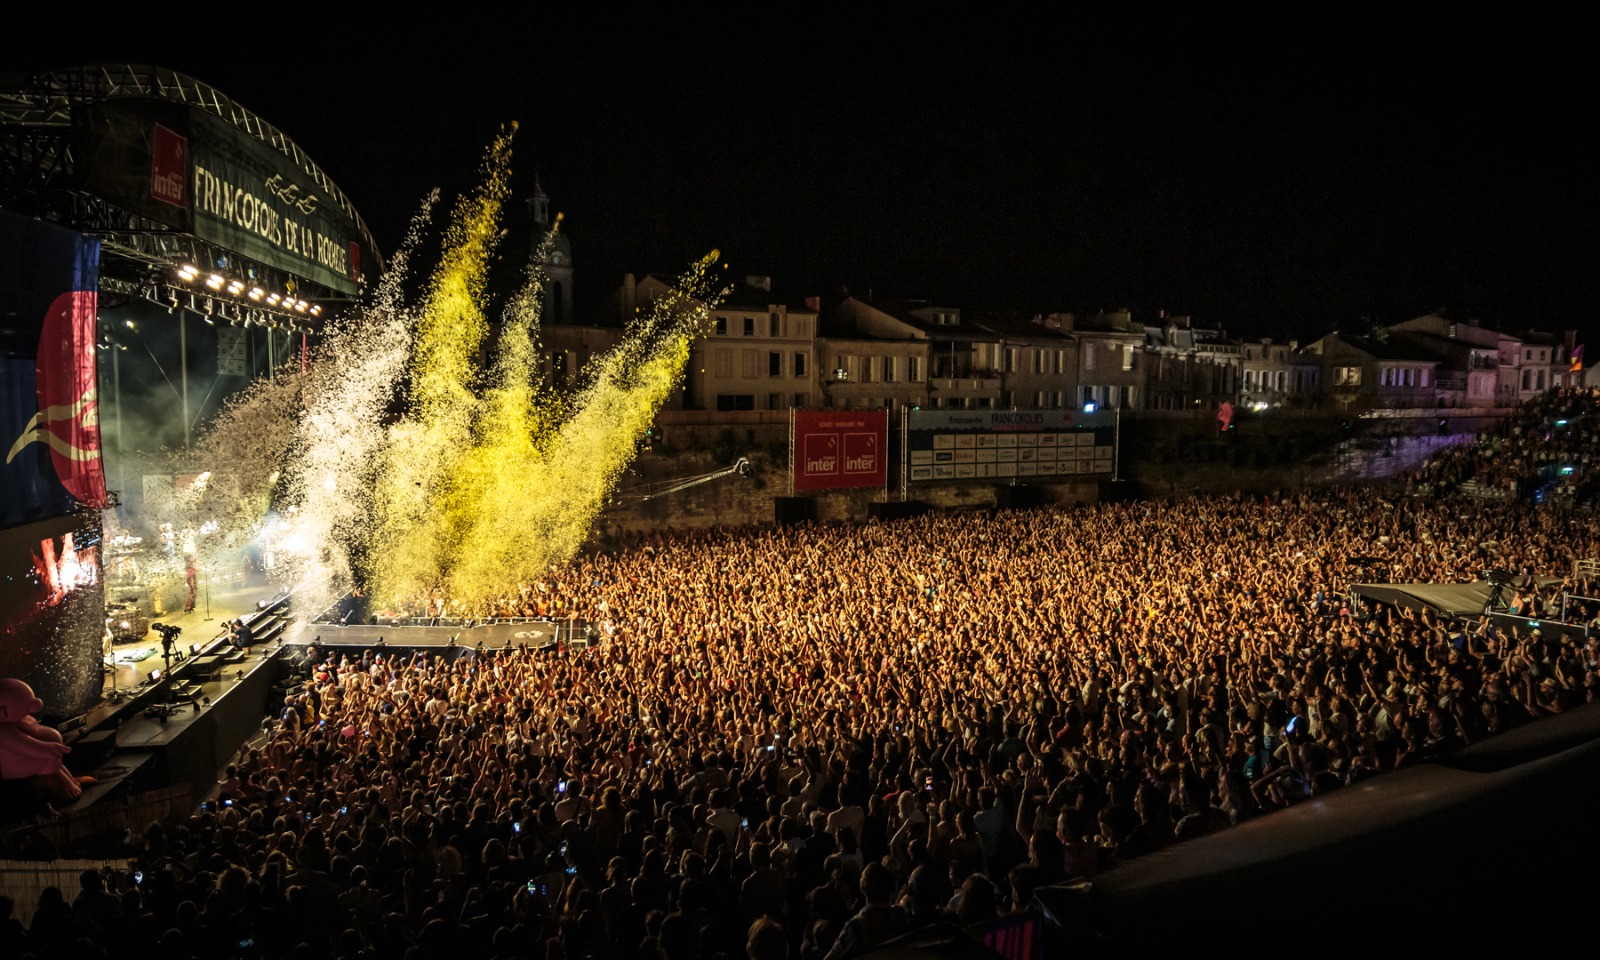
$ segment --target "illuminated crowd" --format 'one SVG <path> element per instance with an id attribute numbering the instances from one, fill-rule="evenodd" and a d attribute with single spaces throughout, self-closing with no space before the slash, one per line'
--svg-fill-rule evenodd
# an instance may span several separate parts
<path id="1" fill-rule="evenodd" d="M 1508 496 L 1545 494 L 1557 499 L 1589 503 L 1600 493 L 1600 417 L 1596 416 L 1596 389 L 1553 390 L 1526 403 L 1517 417 L 1504 420 L 1471 442 L 1439 451 L 1412 479 L 1430 490 L 1453 491 L 1469 480 L 1479 489 Z"/>
<path id="2" fill-rule="evenodd" d="M 1574 624 L 1526 632 L 1350 603 L 1348 588 L 1380 567 L 1390 581 L 1467 582 L 1487 567 L 1561 576 L 1600 552 L 1600 527 L 1533 503 L 1378 495 L 1362 490 L 925 516 L 892 522 L 650 535 L 576 561 L 530 588 L 547 614 L 594 625 L 589 649 L 310 652 L 280 717 L 225 775 L 215 802 L 184 823 L 150 828 L 137 864 L 143 879 L 76 909 L 59 896 L 40 909 L 23 945 L 43 956 L 116 947 L 117 955 L 315 957 L 849 957 L 902 932 L 945 922 L 979 935 L 1029 908 L 1033 892 L 1409 765 L 1600 696 L 1600 645 Z M 1523 579 L 1509 588 L 1530 609 L 1552 596 Z M 1600 610 L 1575 605 L 1572 619 L 1600 626 Z"/>

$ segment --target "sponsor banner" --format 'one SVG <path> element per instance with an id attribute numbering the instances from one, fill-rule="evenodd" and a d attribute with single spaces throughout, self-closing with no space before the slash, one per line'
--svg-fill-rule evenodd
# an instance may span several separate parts
<path id="1" fill-rule="evenodd" d="M 1114 411 L 1098 411 L 1091 413 L 1068 410 L 1001 411 L 957 411 L 915 410 L 908 413 L 908 430 L 955 433 L 965 432 L 1018 433 L 1088 429 L 1113 429 L 1115 425 Z"/>
<path id="2" fill-rule="evenodd" d="M 67 229 L 0 211 L 0 316 L 15 318 L 0 335 L 0 441 L 6 454 L 0 466 L 0 527 L 72 513 L 81 505 L 99 509 L 107 503 L 101 455 L 95 345 L 97 329 L 99 242 Z"/>
<path id="3" fill-rule="evenodd" d="M 798 411 L 794 411 L 793 487 L 797 491 L 887 486 L 888 415 L 886 410 L 854 411 Z"/>
<path id="4" fill-rule="evenodd" d="M 909 480 L 916 481 L 1005 478 L 1054 478 L 1112 474 L 1116 426 L 1114 411 L 1039 410 L 1035 411 L 910 411 L 907 416 L 907 444 Z"/>
<path id="5" fill-rule="evenodd" d="M 188 141 L 186 137 L 156 122 L 152 131 L 151 180 L 150 197 L 156 201 L 180 208 L 188 208 Z"/>

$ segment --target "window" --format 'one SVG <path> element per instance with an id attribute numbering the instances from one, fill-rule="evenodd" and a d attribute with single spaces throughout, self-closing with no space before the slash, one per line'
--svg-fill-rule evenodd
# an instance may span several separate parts
<path id="1" fill-rule="evenodd" d="M 769 369 L 768 372 L 769 377 L 780 377 L 783 375 L 782 364 L 782 353 L 774 351 L 769 353 L 768 362 Z"/>
<path id="2" fill-rule="evenodd" d="M 1004 350 L 1004 370 L 1008 373 L 1015 373 L 1018 369 L 1018 348 L 1014 347 L 1006 347 Z"/>
<path id="3" fill-rule="evenodd" d="M 743 332 L 744 336 L 753 336 L 755 333 L 755 322 L 753 317 L 744 317 Z"/>
<path id="4" fill-rule="evenodd" d="M 883 360 L 883 380 L 886 382 L 894 382 L 898 379 L 897 374 L 897 370 L 899 359 L 895 357 L 885 357 Z"/>
<path id="5" fill-rule="evenodd" d="M 727 317 L 718 315 L 715 319 L 715 333 L 718 335 L 726 335 L 728 331 L 728 324 Z"/>
<path id="6" fill-rule="evenodd" d="M 798 378 L 806 376 L 806 354 L 802 352 L 797 352 L 793 354 L 793 375 Z"/>
<path id="7" fill-rule="evenodd" d="M 755 350 L 743 350 L 742 355 L 742 377 L 747 378 L 759 377 L 760 352 Z"/>
<path id="8" fill-rule="evenodd" d="M 776 312 L 772 312 L 769 318 L 770 336 L 776 338 L 781 336 L 781 319 L 780 314 Z"/>
<path id="9" fill-rule="evenodd" d="M 1426 388 L 1429 384 L 1429 371 L 1425 368 L 1419 371 L 1419 386 Z"/>
<path id="10" fill-rule="evenodd" d="M 1047 392 L 1042 390 L 1036 392 L 1034 400 L 1034 405 L 1036 409 L 1043 409 L 1047 407 L 1048 403 L 1048 397 Z"/>
<path id="11" fill-rule="evenodd" d="M 1095 370 L 1096 354 L 1094 341 L 1088 341 L 1083 344 L 1082 355 L 1083 353 L 1083 368 L 1086 370 Z"/>
<path id="12" fill-rule="evenodd" d="M 912 382 L 921 382 L 923 379 L 922 358 L 913 356 L 908 359 L 908 380 Z"/>
<path id="13" fill-rule="evenodd" d="M 732 378 L 731 349 L 721 348 L 714 351 L 714 376 L 721 378 Z"/>
<path id="14" fill-rule="evenodd" d="M 807 401 L 806 394 L 802 393 L 795 393 L 793 396 L 793 406 L 796 408 L 805 408 Z"/>
<path id="15" fill-rule="evenodd" d="M 1134 366 L 1134 345 L 1128 344 L 1123 347 L 1122 369 L 1125 371 L 1131 371 Z"/>
<path id="16" fill-rule="evenodd" d="M 876 378 L 875 373 L 875 369 L 877 362 L 877 358 L 869 356 L 862 358 L 860 382 L 873 382 Z"/>
<path id="17" fill-rule="evenodd" d="M 770 393 L 767 397 L 767 409 L 772 410 L 779 410 L 783 409 L 783 395 L 779 393 Z"/>
<path id="18" fill-rule="evenodd" d="M 1357 366 L 1334 367 L 1333 381 L 1335 386 L 1359 386 L 1361 382 L 1361 368 Z"/>
<path id="19" fill-rule="evenodd" d="M 1067 369 L 1067 362 L 1066 357 L 1067 353 L 1064 349 L 1056 351 L 1055 372 L 1057 374 L 1065 373 Z"/>
<path id="20" fill-rule="evenodd" d="M 716 404 L 717 411 L 754 410 L 754 395 L 740 395 L 718 394 Z"/>

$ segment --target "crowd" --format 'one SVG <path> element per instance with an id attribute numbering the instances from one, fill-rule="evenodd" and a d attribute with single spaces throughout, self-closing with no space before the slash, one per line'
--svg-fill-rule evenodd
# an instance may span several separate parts
<path id="1" fill-rule="evenodd" d="M 281 718 L 226 771 L 215 800 L 186 822 L 150 827 L 131 879 L 87 873 L 74 899 L 53 891 L 25 931 L 0 919 L 0 956 L 407 957 L 851 957 L 900 933 L 944 922 L 978 935 L 1025 912 L 1038 886 L 1091 876 L 1126 860 L 1418 762 L 1600 696 L 1600 644 L 1578 624 L 1527 633 L 1392 609 L 1354 609 L 1346 590 L 1376 560 L 1394 581 L 1471 581 L 1487 566 L 1557 572 L 1600 554 L 1600 528 L 1524 502 L 1378 497 L 1364 490 L 999 513 L 942 514 L 882 523 L 651 535 L 581 559 L 531 588 L 552 614 L 594 623 L 599 642 L 585 651 L 309 652 Z"/>
<path id="2" fill-rule="evenodd" d="M 1484 490 L 1512 496 L 1531 496 L 1542 493 L 1573 501 L 1591 502 L 1600 491 L 1600 412 L 1595 388 L 1576 388 L 1547 392 L 1525 403 L 1518 417 L 1507 419 L 1469 443 L 1441 450 L 1412 477 L 1415 482 L 1438 491 L 1452 491 L 1469 481 Z"/>

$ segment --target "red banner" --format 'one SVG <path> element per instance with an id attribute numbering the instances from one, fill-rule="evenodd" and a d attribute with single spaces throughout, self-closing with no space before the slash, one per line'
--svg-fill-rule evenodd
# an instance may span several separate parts
<path id="1" fill-rule="evenodd" d="M 97 292 L 90 290 L 60 294 L 45 317 L 36 366 L 39 412 L 34 421 L 33 433 L 18 439 L 19 444 L 35 438 L 49 446 L 53 466 L 62 484 L 82 505 L 102 509 L 107 503 L 101 457 L 95 347 L 97 311 Z"/>
<path id="2" fill-rule="evenodd" d="M 797 491 L 887 486 L 888 415 L 886 410 L 848 411 L 798 411 L 794 412 L 792 464 L 793 487 Z"/>
<path id="3" fill-rule="evenodd" d="M 151 171 L 150 194 L 152 199 L 174 206 L 187 208 L 188 199 L 187 194 L 188 173 L 187 156 L 187 138 L 158 123 L 153 128 L 151 152 Z"/>

